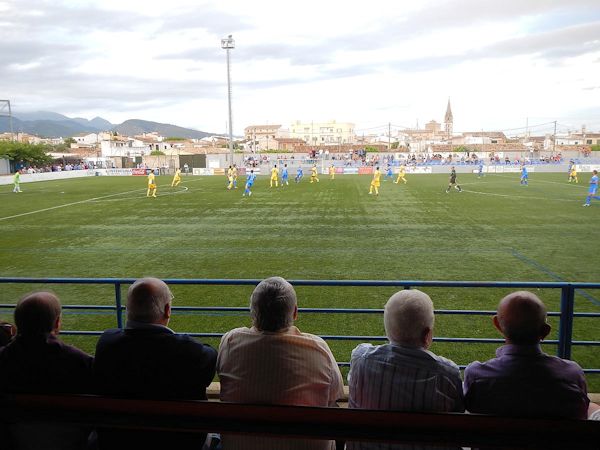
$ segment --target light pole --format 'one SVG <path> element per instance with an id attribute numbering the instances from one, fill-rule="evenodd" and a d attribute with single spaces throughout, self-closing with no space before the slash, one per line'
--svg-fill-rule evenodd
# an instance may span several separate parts
<path id="1" fill-rule="evenodd" d="M 233 145 L 232 122 L 232 108 L 231 95 L 232 91 L 231 87 L 230 68 L 230 50 L 235 48 L 235 42 L 230 34 L 228 37 L 221 40 L 221 47 L 226 50 L 227 72 L 228 94 L 228 102 L 229 124 L 229 143 L 230 155 L 231 159 L 230 164 L 233 164 Z"/>

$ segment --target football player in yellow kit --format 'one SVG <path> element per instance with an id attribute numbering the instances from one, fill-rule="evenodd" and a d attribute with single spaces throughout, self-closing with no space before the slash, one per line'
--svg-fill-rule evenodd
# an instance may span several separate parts
<path id="1" fill-rule="evenodd" d="M 236 190 L 237 188 L 238 170 L 236 165 L 234 164 L 232 168 L 233 186 Z"/>
<path id="2" fill-rule="evenodd" d="M 381 173 L 378 166 L 373 175 L 373 179 L 372 179 L 370 187 L 369 194 L 372 194 L 374 189 L 375 191 L 375 195 L 379 196 L 379 192 Z"/>
<path id="3" fill-rule="evenodd" d="M 335 168 L 333 164 L 332 164 L 329 169 L 329 171 L 330 179 L 333 180 L 335 179 Z"/>
<path id="4" fill-rule="evenodd" d="M 227 171 L 227 178 L 228 182 L 227 189 L 230 190 L 233 186 L 234 183 L 233 170 L 232 166 L 230 165 Z"/>
<path id="5" fill-rule="evenodd" d="M 397 184 L 402 180 L 406 185 L 407 181 L 405 178 L 405 166 L 403 165 L 401 165 L 399 171 L 396 181 L 393 183 Z"/>
<path id="6" fill-rule="evenodd" d="M 156 198 L 156 193 L 157 187 L 155 182 L 155 178 L 154 171 L 151 170 L 147 177 L 148 179 L 147 197 L 153 196 L 152 197 Z"/>
<path id="7" fill-rule="evenodd" d="M 271 170 L 270 187 L 273 187 L 273 182 L 275 185 L 275 187 L 278 187 L 278 180 L 279 170 L 277 169 L 277 165 L 276 166 L 275 164 Z"/>
<path id="8" fill-rule="evenodd" d="M 578 183 L 578 180 L 576 166 L 573 164 L 570 172 L 568 181 L 569 183 L 573 181 L 573 182 Z"/>
<path id="9" fill-rule="evenodd" d="M 316 165 L 313 165 L 311 169 L 311 174 L 310 183 L 317 182 L 319 182 L 318 173 L 318 171 Z"/>
<path id="10" fill-rule="evenodd" d="M 171 187 L 175 187 L 179 185 L 181 181 L 181 169 L 179 168 L 177 168 L 172 182 Z"/>

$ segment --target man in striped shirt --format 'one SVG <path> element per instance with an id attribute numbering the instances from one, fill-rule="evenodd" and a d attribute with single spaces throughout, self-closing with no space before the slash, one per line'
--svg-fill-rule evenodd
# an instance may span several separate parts
<path id="1" fill-rule="evenodd" d="M 389 343 L 384 345 L 359 344 L 352 352 L 350 371 L 348 375 L 349 393 L 349 408 L 355 408 L 406 411 L 413 412 L 464 412 L 464 403 L 462 385 L 458 366 L 453 362 L 429 351 L 433 337 L 434 313 L 432 301 L 428 295 L 418 290 L 405 290 L 395 293 L 386 303 L 384 313 L 384 324 Z M 371 449 L 416 448 L 408 446 L 361 442 L 348 442 L 347 449 Z"/>
<path id="2" fill-rule="evenodd" d="M 280 277 L 271 277 L 259 283 L 251 295 L 251 313 L 253 326 L 233 329 L 222 337 L 217 361 L 217 370 L 221 384 L 220 401 L 259 404 L 313 406 L 334 406 L 343 395 L 343 380 L 336 362 L 327 344 L 317 336 L 302 332 L 293 325 L 298 313 L 296 294 L 291 284 Z M 266 450 L 270 449 L 285 450 L 324 450 L 333 448 L 333 441 L 319 440 L 284 439 L 228 435 L 222 435 L 223 449 Z"/>

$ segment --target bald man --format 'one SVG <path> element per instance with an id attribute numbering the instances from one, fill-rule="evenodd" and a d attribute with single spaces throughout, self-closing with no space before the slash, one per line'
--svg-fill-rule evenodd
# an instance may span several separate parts
<path id="1" fill-rule="evenodd" d="M 501 300 L 492 323 L 504 337 L 506 344 L 496 350 L 496 358 L 483 363 L 477 361 L 472 363 L 465 369 L 464 384 L 466 407 L 471 412 L 511 416 L 575 418 L 582 419 L 587 418 L 589 400 L 587 396 L 587 387 L 582 368 L 574 362 L 545 354 L 541 349 L 540 343 L 549 334 L 551 327 L 546 321 L 546 308 L 542 301 L 533 293 L 525 291 L 510 293 Z"/>
<path id="2" fill-rule="evenodd" d="M 92 390 L 91 371 L 93 358 L 75 347 L 63 343 L 58 337 L 61 327 L 61 303 L 57 296 L 50 292 L 41 291 L 31 293 L 21 298 L 15 307 L 14 316 L 17 333 L 10 343 L 0 349 L 0 390 L 4 392 L 48 393 L 88 393 Z"/>
<path id="3" fill-rule="evenodd" d="M 212 347 L 205 345 L 186 335 L 178 335 L 168 327 L 170 319 L 173 296 L 168 286 L 161 280 L 154 278 L 142 278 L 130 286 L 127 297 L 127 321 L 125 330 L 115 329 L 105 331 L 97 343 L 94 373 L 100 393 L 120 397 L 154 399 L 186 399 L 207 400 L 206 389 L 215 376 L 216 352 Z M 131 449 L 135 448 L 158 449 L 201 448 L 206 435 L 189 435 L 173 433 L 147 432 L 118 432 L 114 430 L 100 430 L 99 435 L 100 449 Z"/>
<path id="4" fill-rule="evenodd" d="M 88 393 L 93 392 L 92 377 L 92 357 L 78 349 L 61 341 L 58 337 L 61 326 L 61 303 L 57 296 L 50 292 L 40 291 L 26 295 L 19 300 L 14 310 L 14 318 L 18 333 L 6 346 L 0 349 L 0 392 L 9 393 L 67 394 Z M 79 426 L 53 423 L 19 421 L 9 426 L 10 437 L 18 449 L 53 449 L 70 450 L 86 448 L 88 437 L 91 429 Z M 0 441 L 0 447 L 4 448 L 5 441 Z"/>

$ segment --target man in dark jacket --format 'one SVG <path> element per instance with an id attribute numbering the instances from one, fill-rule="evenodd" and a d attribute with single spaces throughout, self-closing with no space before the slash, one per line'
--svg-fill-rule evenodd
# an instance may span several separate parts
<path id="1" fill-rule="evenodd" d="M 49 394 L 90 393 L 92 389 L 92 357 L 78 349 L 59 340 L 57 336 L 61 327 L 61 304 L 57 296 L 52 293 L 43 291 L 29 294 L 20 299 L 15 308 L 14 316 L 18 334 L 4 347 L 0 349 L 0 391 L 4 393 L 30 393 Z M 20 422 L 11 426 L 10 433 L 19 448 L 69 449 L 83 447 L 87 441 L 89 429 L 45 423 Z"/>
<path id="2" fill-rule="evenodd" d="M 145 278 L 137 281 L 129 288 L 127 300 L 127 324 L 124 330 L 114 329 L 105 331 L 98 341 L 94 366 L 94 374 L 100 394 L 129 398 L 150 399 L 206 399 L 206 389 L 215 375 L 216 351 L 186 335 L 177 335 L 167 327 L 170 319 L 173 296 L 165 283 L 155 278 Z M 161 448 L 200 448 L 206 435 L 189 435 L 173 433 L 99 430 L 100 448 L 142 448 L 146 449 Z"/>

